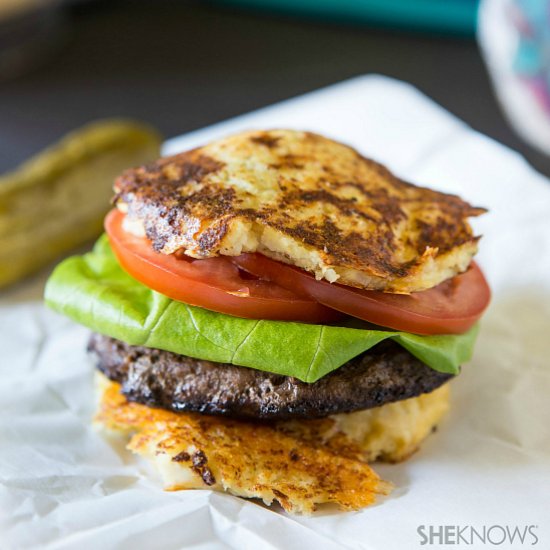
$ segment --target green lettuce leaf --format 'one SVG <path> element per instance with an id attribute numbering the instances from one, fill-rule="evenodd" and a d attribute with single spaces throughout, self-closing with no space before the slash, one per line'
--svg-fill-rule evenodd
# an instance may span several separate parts
<path id="1" fill-rule="evenodd" d="M 462 335 L 421 336 L 403 332 L 307 324 L 303 323 L 244 319 L 210 311 L 172 300 L 148 288 L 128 275 L 119 265 L 104 234 L 97 242 L 92 252 L 67 259 L 57 266 L 46 285 L 45 300 L 50 307 L 95 331 L 131 344 L 161 349 L 201 359 L 229 363 L 297 378 L 308 383 L 314 382 L 385 339 L 393 339 L 428 366 L 439 371 L 454 374 L 459 373 L 459 365 L 470 358 L 477 333 L 477 327 Z"/>

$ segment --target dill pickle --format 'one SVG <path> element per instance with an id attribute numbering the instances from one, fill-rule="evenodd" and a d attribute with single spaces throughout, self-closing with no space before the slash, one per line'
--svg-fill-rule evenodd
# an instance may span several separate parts
<path id="1" fill-rule="evenodd" d="M 0 288 L 36 271 L 65 253 L 99 235 L 102 230 L 103 219 L 110 206 L 113 181 L 124 169 L 156 159 L 160 153 L 161 137 L 156 131 L 144 124 L 125 120 L 105 120 L 89 124 L 65 136 L 61 140 L 24 163 L 15 170 L 0 177 Z"/>

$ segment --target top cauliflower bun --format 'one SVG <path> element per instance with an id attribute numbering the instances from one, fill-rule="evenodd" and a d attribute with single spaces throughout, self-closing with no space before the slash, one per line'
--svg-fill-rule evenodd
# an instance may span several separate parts
<path id="1" fill-rule="evenodd" d="M 317 278 L 361 288 L 406 293 L 428 289 L 466 270 L 477 249 L 477 241 L 467 220 L 484 212 L 455 196 L 412 185 L 397 178 L 384 167 L 345 145 L 312 133 L 289 130 L 242 132 L 187 152 L 161 159 L 154 164 L 126 171 L 115 183 L 117 208 L 127 213 L 126 229 L 147 235 L 156 250 L 168 254 L 179 251 L 196 258 L 257 252 L 314 273 Z"/>

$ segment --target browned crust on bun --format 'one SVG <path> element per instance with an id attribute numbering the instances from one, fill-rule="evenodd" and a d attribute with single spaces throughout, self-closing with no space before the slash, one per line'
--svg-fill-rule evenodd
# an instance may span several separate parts
<path id="1" fill-rule="evenodd" d="M 211 489 L 229 492 L 237 496 L 262 499 L 267 505 L 277 501 L 286 511 L 294 513 L 311 513 L 319 504 L 333 503 L 345 510 L 358 509 L 372 504 L 378 495 L 389 493 L 391 486 L 379 478 L 366 462 L 346 456 L 279 431 L 272 426 L 192 413 L 175 413 L 130 402 L 120 393 L 118 384 L 106 381 L 103 388 L 96 422 L 110 431 L 134 434 L 127 447 L 151 461 L 160 471 L 166 490 L 195 489 Z"/>
<path id="2" fill-rule="evenodd" d="M 455 196 L 412 185 L 396 177 L 384 167 L 347 146 L 316 134 L 290 130 L 272 130 L 240 133 L 124 173 L 116 182 L 116 204 L 147 236 L 156 250 L 169 255 L 177 251 L 198 258 L 258 252 L 313 272 L 317 277 L 358 287 L 405 293 L 430 288 L 466 269 L 477 248 L 477 241 L 467 220 L 484 212 Z"/>
<path id="3" fill-rule="evenodd" d="M 129 449 L 149 460 L 159 472 L 166 490 L 211 489 L 228 492 L 237 496 L 262 499 L 266 504 L 277 502 L 289 513 L 312 513 L 319 505 L 332 503 L 345 510 L 358 509 L 372 504 L 378 496 L 389 493 L 391 485 L 381 480 L 367 463 L 379 459 L 393 462 L 402 460 L 411 455 L 440 422 L 449 407 L 449 389 L 447 384 L 428 394 L 376 408 L 314 420 L 297 420 L 274 423 L 260 423 L 192 413 L 177 413 L 130 402 L 120 392 L 120 385 L 98 374 L 101 396 L 95 422 L 102 428 L 129 438 Z"/>

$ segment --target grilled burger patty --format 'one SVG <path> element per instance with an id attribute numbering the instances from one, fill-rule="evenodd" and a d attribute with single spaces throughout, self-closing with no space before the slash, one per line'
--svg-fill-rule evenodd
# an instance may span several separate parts
<path id="1" fill-rule="evenodd" d="M 233 365 L 210 362 L 155 349 L 129 345 L 115 339 L 93 333 L 87 348 L 97 357 L 97 366 L 108 378 L 121 384 L 123 394 L 131 401 L 175 411 L 188 411 L 245 418 L 266 419 L 314 418 L 380 406 L 384 404 L 409 398 L 432 391 L 449 380 L 452 375 L 437 372 L 426 366 L 395 342 L 387 341 L 354 358 L 340 368 L 312 384 L 305 383 L 297 379 Z"/>

